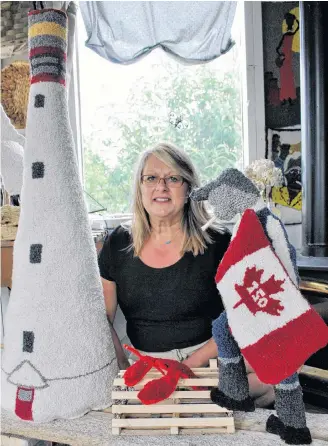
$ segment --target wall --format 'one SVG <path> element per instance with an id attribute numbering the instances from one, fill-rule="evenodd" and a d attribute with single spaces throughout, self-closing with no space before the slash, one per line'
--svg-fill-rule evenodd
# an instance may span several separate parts
<path id="1" fill-rule="evenodd" d="M 273 160 L 276 166 L 282 170 L 285 181 L 285 187 L 274 189 L 272 197 L 285 224 L 292 241 L 298 250 L 301 248 L 301 208 L 302 204 L 301 189 L 301 158 L 300 79 L 299 2 L 262 2 L 263 56 L 264 73 L 265 107 L 266 157 Z"/>

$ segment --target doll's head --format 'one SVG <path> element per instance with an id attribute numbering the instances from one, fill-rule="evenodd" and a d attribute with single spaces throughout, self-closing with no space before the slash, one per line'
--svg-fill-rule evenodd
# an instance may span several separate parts
<path id="1" fill-rule="evenodd" d="M 222 220 L 231 220 L 236 214 L 244 212 L 247 209 L 255 205 L 260 196 L 260 193 L 254 184 L 240 171 L 234 168 L 228 168 L 221 173 L 217 179 L 212 181 L 203 187 L 195 189 L 190 194 L 191 199 L 198 201 L 208 200 L 209 204 L 213 207 L 213 211 L 216 217 Z"/>

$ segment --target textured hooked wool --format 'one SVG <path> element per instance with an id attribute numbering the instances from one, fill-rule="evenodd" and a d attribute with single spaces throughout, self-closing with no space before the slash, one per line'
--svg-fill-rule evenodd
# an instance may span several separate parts
<path id="1" fill-rule="evenodd" d="M 13 284 L 6 319 L 5 345 L 2 366 L 2 407 L 22 420 L 38 422 L 49 421 L 58 418 L 72 418 L 80 416 L 92 409 L 104 408 L 110 404 L 110 389 L 112 380 L 116 374 L 115 355 L 107 320 L 95 248 L 89 226 L 82 188 L 79 178 L 73 140 L 68 117 L 67 94 L 65 86 L 66 46 L 66 15 L 61 11 L 43 9 L 29 13 L 29 44 L 31 68 L 31 84 L 28 108 L 20 222 L 14 249 Z"/>
<path id="2" fill-rule="evenodd" d="M 273 250 L 270 243 L 254 210 L 247 209 L 243 214 L 238 230 L 218 268 L 216 276 L 216 282 L 227 312 L 229 327 L 243 355 L 254 369 L 260 380 L 266 383 L 277 384 L 294 373 L 313 353 L 327 344 L 328 340 L 328 328 L 322 319 L 311 307 L 290 278 L 285 268 Z"/>

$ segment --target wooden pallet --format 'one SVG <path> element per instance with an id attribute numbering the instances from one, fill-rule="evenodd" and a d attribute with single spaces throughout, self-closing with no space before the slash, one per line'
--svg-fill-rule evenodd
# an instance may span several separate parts
<path id="1" fill-rule="evenodd" d="M 147 374 L 146 378 L 131 390 L 124 385 L 123 375 L 124 371 L 120 372 L 114 383 L 112 394 L 113 401 L 112 412 L 114 416 L 112 420 L 112 434 L 153 435 L 182 434 L 235 433 L 233 412 L 212 403 L 210 399 L 210 390 L 195 391 L 185 387 L 198 385 L 211 388 L 217 386 L 218 378 L 217 361 L 210 361 L 210 368 L 192 369 L 199 379 L 188 379 L 180 380 L 176 390 L 168 399 L 153 405 L 142 405 L 137 397 L 138 392 L 146 383 L 155 378 L 162 376 L 159 372 L 153 370 Z"/>

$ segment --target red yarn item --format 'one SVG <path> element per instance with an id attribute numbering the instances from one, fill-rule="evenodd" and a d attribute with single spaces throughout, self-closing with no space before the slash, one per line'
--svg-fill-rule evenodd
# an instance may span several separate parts
<path id="1" fill-rule="evenodd" d="M 155 404 L 168 398 L 175 390 L 178 382 L 180 378 L 179 372 L 175 370 L 171 370 L 167 375 L 157 379 L 155 379 L 147 383 L 142 390 L 138 393 L 138 397 L 141 402 L 145 405 Z"/>
<path id="2" fill-rule="evenodd" d="M 177 384 L 180 378 L 184 379 L 191 378 L 198 378 L 189 367 L 175 360 L 156 358 L 147 355 L 143 355 L 137 350 L 132 347 L 125 344 L 124 348 L 135 354 L 140 359 L 128 368 L 123 375 L 124 381 L 127 386 L 133 386 L 140 382 L 148 372 L 153 367 L 160 371 L 165 376 L 153 380 L 147 383 L 144 387 L 138 394 L 139 399 L 144 405 L 154 404 L 166 399 L 175 391 Z M 192 389 L 197 390 L 203 390 L 203 387 L 192 386 Z"/>
<path id="3" fill-rule="evenodd" d="M 123 347 L 136 355 L 140 359 L 129 367 L 125 372 L 123 376 L 125 384 L 129 387 L 133 386 L 140 382 L 148 372 L 154 366 L 155 358 L 149 357 L 151 356 L 141 355 L 137 350 L 130 346 L 124 344 Z"/>

